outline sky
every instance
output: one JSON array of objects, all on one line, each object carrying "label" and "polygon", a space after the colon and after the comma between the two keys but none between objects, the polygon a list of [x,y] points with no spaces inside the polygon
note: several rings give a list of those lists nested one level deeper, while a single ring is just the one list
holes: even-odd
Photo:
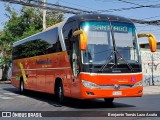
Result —
[{"label": "sky", "polygon": [[[122,16],[127,18],[131,18],[143,20],[160,20],[160,0],[45,0],[49,3],[52,3],[66,6],[80,9],[84,10],[95,11],[105,10],[116,9],[124,8],[137,7],[141,5],[159,5],[158,7],[146,8],[142,8],[129,10],[121,11],[103,12],[100,13],[107,14]],[[139,24],[135,24],[137,28],[137,32],[140,33],[153,33],[158,41],[159,39],[160,41],[160,26],[143,25]],[[1,17],[0,18],[0,30],[2,30],[4,26],[5,23],[8,19],[5,15],[6,12],[4,6],[4,2],[1,2],[0,0],[0,9],[1,7],[0,13]],[[10,4],[13,7],[18,11],[19,11],[21,6],[20,5]],[[65,14],[65,16],[66,18],[73,15],[69,14]]]}]

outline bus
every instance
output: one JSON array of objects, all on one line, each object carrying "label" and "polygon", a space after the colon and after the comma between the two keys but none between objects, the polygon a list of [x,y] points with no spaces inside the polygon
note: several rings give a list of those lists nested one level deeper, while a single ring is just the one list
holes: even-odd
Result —
[{"label": "bus", "polygon": [[64,103],[66,97],[81,99],[94,99],[103,98],[106,103],[109,104],[113,102],[114,98],[133,97],[141,97],[143,94],[143,87],[142,66],[138,41],[138,37],[148,37],[151,52],[156,52],[156,41],[154,35],[150,34],[137,34],[135,26],[132,21],[126,18],[117,16],[101,14],[83,14],[70,17],[66,20],[47,29],[39,33],[18,41],[13,44],[12,57],[12,85],[18,88],[22,94],[26,90],[32,90],[56,95],[60,103]]}]

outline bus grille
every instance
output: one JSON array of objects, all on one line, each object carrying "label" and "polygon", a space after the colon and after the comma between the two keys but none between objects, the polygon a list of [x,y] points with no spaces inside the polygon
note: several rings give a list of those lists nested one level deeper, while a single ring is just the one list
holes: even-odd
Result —
[{"label": "bus grille", "polygon": [[115,89],[115,87],[116,85],[119,86],[119,89],[131,88],[133,85],[134,84],[115,84],[115,85],[99,85],[101,89]]}]

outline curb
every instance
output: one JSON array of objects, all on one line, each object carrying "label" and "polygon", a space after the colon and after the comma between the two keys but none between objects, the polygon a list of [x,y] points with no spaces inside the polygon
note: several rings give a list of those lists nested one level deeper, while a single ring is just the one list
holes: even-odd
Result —
[{"label": "curb", "polygon": [[0,84],[11,84],[11,81],[0,81]]},{"label": "curb", "polygon": [[157,94],[155,95],[160,94],[160,92],[144,92],[143,95],[154,95]]}]

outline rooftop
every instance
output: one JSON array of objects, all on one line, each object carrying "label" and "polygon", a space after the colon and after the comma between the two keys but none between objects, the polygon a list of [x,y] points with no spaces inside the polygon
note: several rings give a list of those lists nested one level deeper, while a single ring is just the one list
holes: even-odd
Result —
[{"label": "rooftop", "polygon": [[[149,42],[139,42],[140,45],[145,44],[149,44]],[[157,40],[157,43],[160,43],[160,40]]]}]

